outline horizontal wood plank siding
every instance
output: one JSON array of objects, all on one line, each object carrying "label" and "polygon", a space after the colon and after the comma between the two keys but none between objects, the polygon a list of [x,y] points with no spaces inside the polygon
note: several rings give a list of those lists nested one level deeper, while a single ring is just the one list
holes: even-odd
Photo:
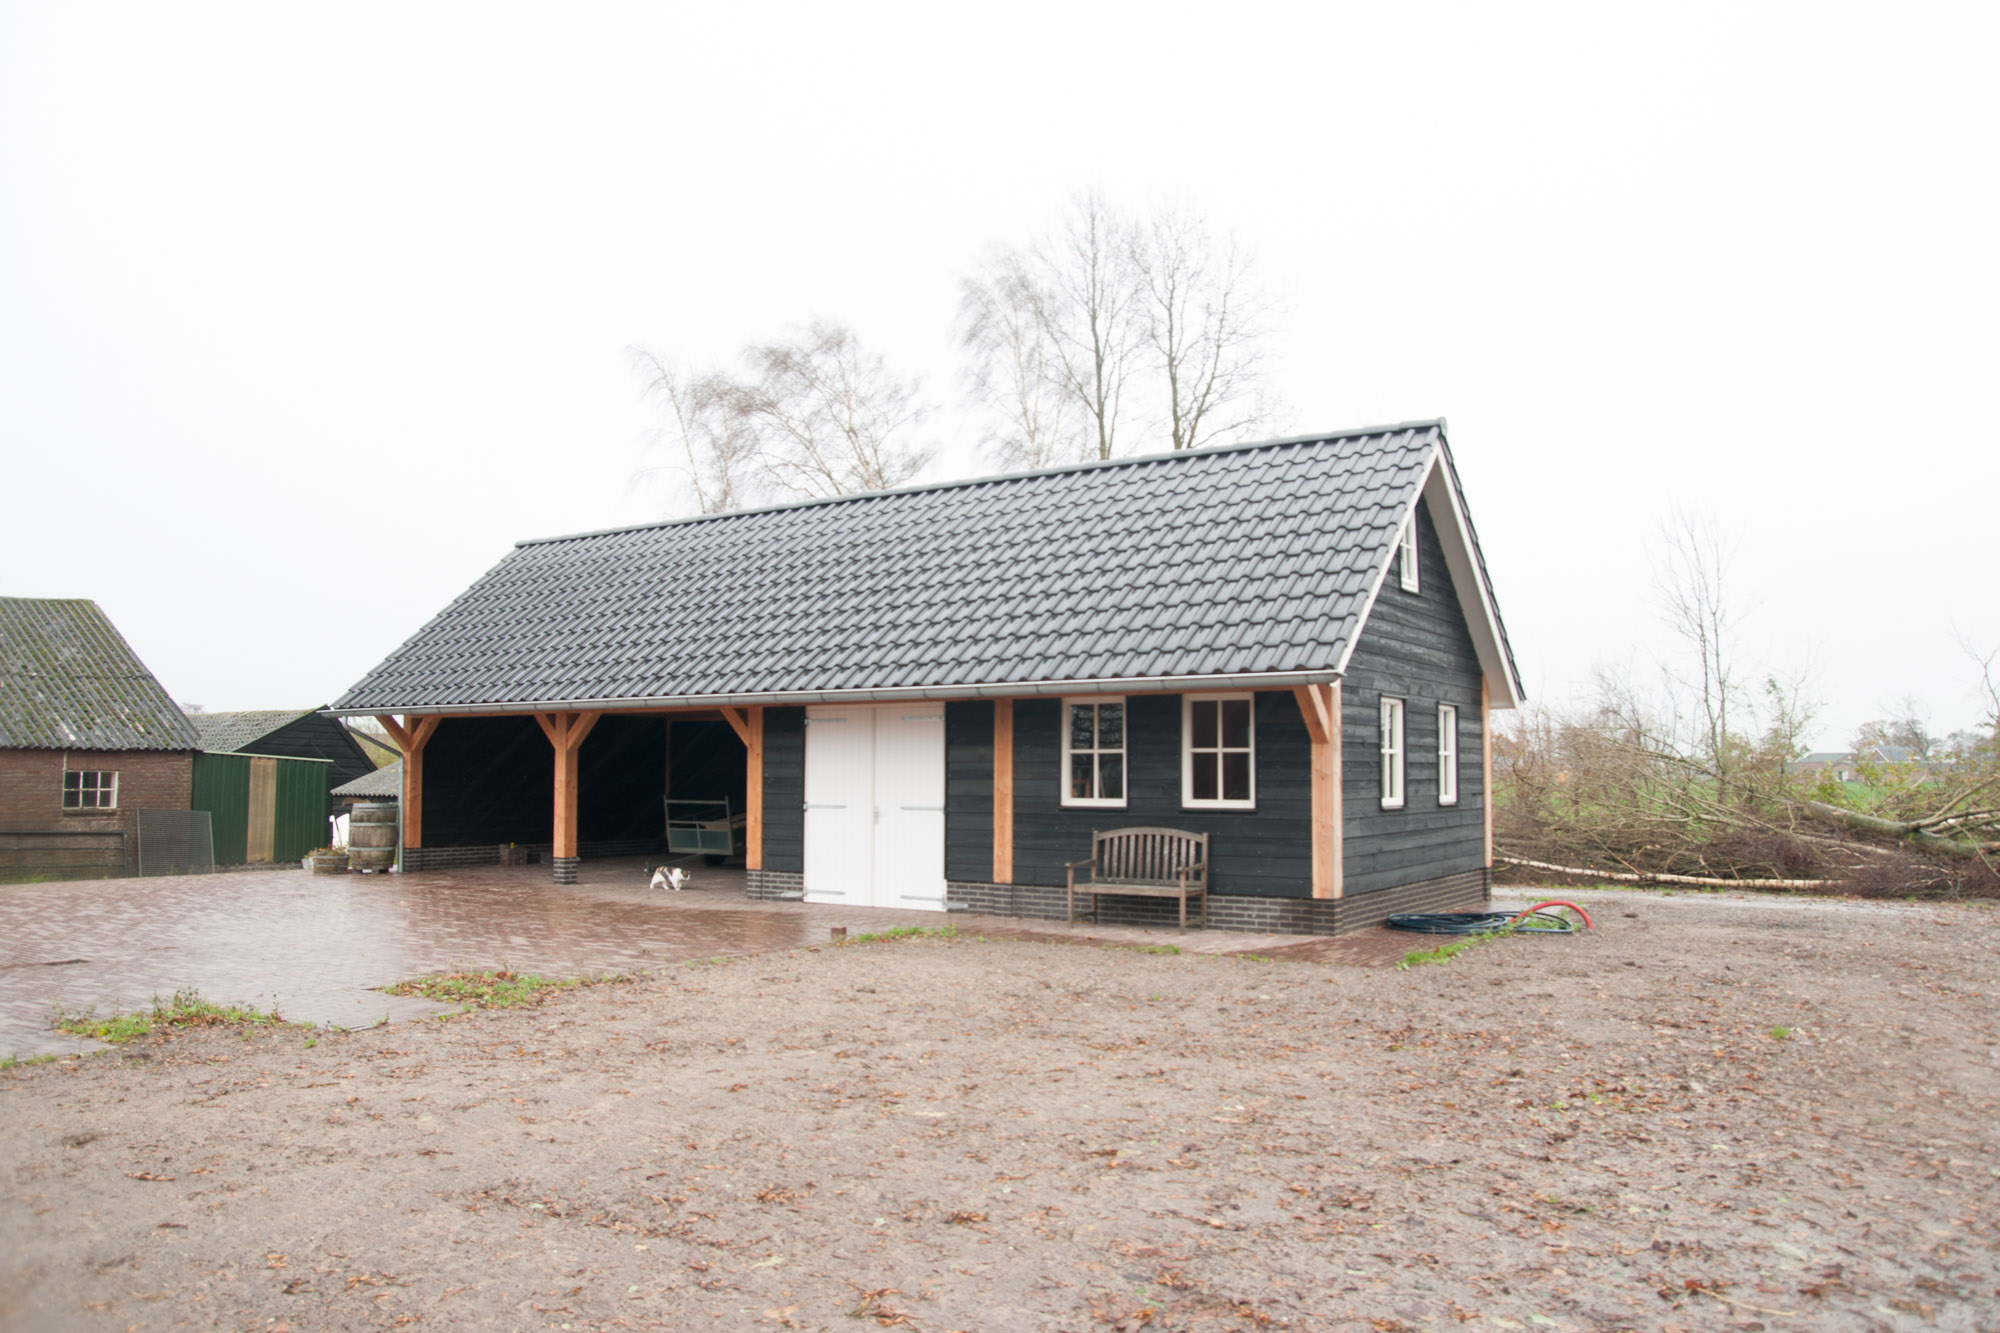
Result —
[{"label": "horizontal wood plank siding", "polygon": [[764,710],[764,795],[763,870],[770,872],[803,873],[805,709],[770,707]]},{"label": "horizontal wood plank siding", "polygon": [[1065,883],[1064,862],[1089,858],[1091,831],[1133,826],[1167,827],[1211,834],[1211,891],[1218,895],[1311,897],[1311,839],[1310,742],[1293,693],[1288,690],[1260,692],[1255,697],[1257,809],[1253,810],[1183,809],[1181,802],[1182,699],[1179,695],[1134,695],[1127,700],[1128,805],[1123,809],[1062,807],[1061,703],[1052,699],[1022,699],[1015,702],[1015,884],[1056,886]]},{"label": "horizontal wood plank siding", "polygon": [[945,704],[946,784],[946,876],[948,880],[991,881],[993,868],[993,819],[994,705],[989,701],[952,701]]},{"label": "horizontal wood plank siding", "polygon": [[[1351,896],[1483,869],[1485,862],[1485,803],[1480,664],[1445,565],[1443,551],[1427,508],[1419,505],[1420,592],[1406,593],[1392,564],[1352,657],[1343,687],[1344,892]],[[1380,808],[1380,700],[1384,695],[1405,699],[1405,805],[1399,810]],[[1457,705],[1459,800],[1456,806],[1438,805],[1437,705]]]}]

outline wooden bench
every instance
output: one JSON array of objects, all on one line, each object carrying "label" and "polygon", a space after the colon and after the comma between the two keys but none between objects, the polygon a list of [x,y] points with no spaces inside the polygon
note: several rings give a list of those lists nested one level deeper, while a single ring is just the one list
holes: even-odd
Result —
[{"label": "wooden bench", "polygon": [[1097,895],[1105,894],[1177,898],[1179,903],[1180,930],[1186,931],[1189,897],[1199,899],[1199,925],[1205,928],[1209,835],[1165,828],[1139,827],[1092,832],[1092,858],[1067,864],[1067,920],[1074,924],[1078,869],[1088,869],[1089,877],[1080,889],[1091,896],[1091,922],[1097,921]]}]

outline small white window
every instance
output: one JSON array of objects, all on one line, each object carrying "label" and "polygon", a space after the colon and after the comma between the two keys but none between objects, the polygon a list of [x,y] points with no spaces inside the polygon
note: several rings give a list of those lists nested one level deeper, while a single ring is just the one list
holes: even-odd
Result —
[{"label": "small white window", "polygon": [[1185,696],[1183,738],[1183,807],[1255,808],[1254,717],[1253,697],[1247,693],[1219,696]]},{"label": "small white window", "polygon": [[117,808],[118,773],[114,771],[73,771],[65,771],[62,805],[65,810],[108,810]]},{"label": "small white window", "polygon": [[1385,809],[1403,808],[1404,803],[1404,700],[1383,696],[1380,707],[1381,806]]},{"label": "small white window", "polygon": [[1062,805],[1123,808],[1126,804],[1126,768],[1125,705],[1123,699],[1064,700],[1065,723],[1063,736],[1064,780]]},{"label": "small white window", "polygon": [[1416,513],[1412,512],[1401,534],[1399,563],[1400,571],[1400,586],[1404,591],[1416,593],[1420,591],[1417,523]]},{"label": "small white window", "polygon": [[1440,705],[1438,709],[1438,801],[1440,805],[1455,805],[1458,801],[1458,765],[1457,710],[1454,705]]}]

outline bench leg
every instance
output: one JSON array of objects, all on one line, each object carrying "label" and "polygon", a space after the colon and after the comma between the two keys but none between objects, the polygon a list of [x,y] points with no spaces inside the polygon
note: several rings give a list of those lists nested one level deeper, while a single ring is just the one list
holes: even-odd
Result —
[{"label": "bench leg", "polygon": [[1067,891],[1066,924],[1074,924],[1074,872],[1070,870],[1067,880]]},{"label": "bench leg", "polygon": [[1180,933],[1185,934],[1187,923],[1187,896],[1184,892],[1178,896],[1179,912],[1179,927]]}]

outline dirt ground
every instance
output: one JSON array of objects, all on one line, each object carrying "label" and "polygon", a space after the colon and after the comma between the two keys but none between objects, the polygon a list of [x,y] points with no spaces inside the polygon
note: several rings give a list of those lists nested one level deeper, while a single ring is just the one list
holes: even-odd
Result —
[{"label": "dirt ground", "polygon": [[541,1006],[339,1034],[192,1032],[121,1052],[0,1072],[0,1325],[10,1329],[1107,1329],[1990,1329],[2000,1325],[2000,912],[1986,907],[1586,895],[1601,928],[1585,937],[1501,940],[1411,971],[960,938],[804,948],[566,993]]}]

